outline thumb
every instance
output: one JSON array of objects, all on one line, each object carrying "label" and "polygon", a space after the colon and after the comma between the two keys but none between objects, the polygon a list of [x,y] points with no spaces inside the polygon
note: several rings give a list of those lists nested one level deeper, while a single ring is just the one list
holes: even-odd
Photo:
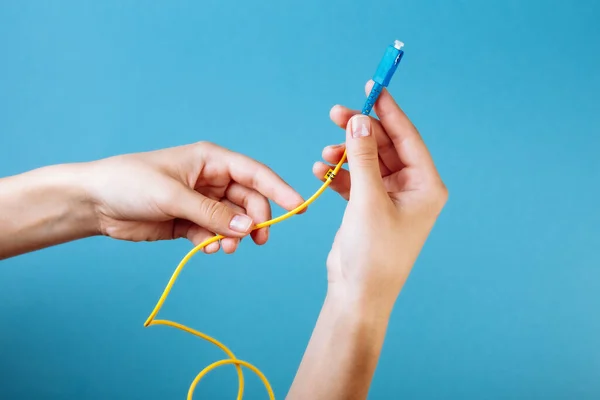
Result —
[{"label": "thumb", "polygon": [[375,192],[385,191],[379,166],[379,160],[376,140],[372,132],[372,128],[371,119],[367,116],[358,114],[352,117],[347,126],[347,130],[346,147],[351,179],[351,189],[350,198],[364,197],[366,195],[371,195]]},{"label": "thumb", "polygon": [[251,232],[254,222],[247,214],[237,213],[234,209],[218,201],[214,200],[186,187],[177,200],[177,204],[176,217],[188,220],[210,231],[229,237],[241,237]]}]

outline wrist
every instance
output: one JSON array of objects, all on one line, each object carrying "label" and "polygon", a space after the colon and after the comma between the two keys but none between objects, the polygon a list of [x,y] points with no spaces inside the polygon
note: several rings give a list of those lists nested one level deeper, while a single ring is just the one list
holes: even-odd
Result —
[{"label": "wrist", "polygon": [[393,306],[394,301],[390,301],[389,297],[383,297],[378,294],[374,294],[370,295],[354,288],[350,288],[341,284],[334,283],[330,283],[328,287],[325,303],[325,307],[329,309],[334,313],[354,324],[385,328],[389,320]]},{"label": "wrist", "polygon": [[338,400],[345,399],[367,399],[369,385],[374,373],[385,337],[389,318],[389,312],[364,302],[352,292],[330,284],[325,301],[293,385],[287,398],[291,400],[311,398]]},{"label": "wrist", "polygon": [[40,168],[26,173],[0,180],[0,258],[8,257],[54,245],[94,235],[98,233],[93,203],[87,194],[84,164],[66,164]]},{"label": "wrist", "polygon": [[45,214],[54,219],[53,223],[56,229],[75,239],[94,236],[99,233],[94,199],[91,197],[88,185],[90,178],[87,163],[73,163],[56,165],[42,168],[31,172],[36,174],[30,178],[36,182],[32,182],[29,195],[34,199],[43,197],[45,201],[40,203],[45,209]]},{"label": "wrist", "polygon": [[35,203],[33,209],[38,210],[39,223],[48,223],[48,228],[54,230],[63,232],[75,238],[92,236],[98,233],[93,199],[89,195],[86,182],[91,178],[87,175],[87,164],[62,164],[45,167],[35,170],[23,175],[20,184],[23,201],[27,203]]},{"label": "wrist", "polygon": [[92,197],[91,191],[89,189],[89,184],[92,179],[89,169],[89,163],[79,163],[75,164],[68,164],[62,165],[63,169],[57,172],[64,174],[62,178],[57,179],[57,186],[62,188],[67,191],[68,201],[71,206],[74,213],[73,223],[75,228],[79,231],[82,236],[94,236],[99,234],[98,219],[96,209],[96,199]]}]

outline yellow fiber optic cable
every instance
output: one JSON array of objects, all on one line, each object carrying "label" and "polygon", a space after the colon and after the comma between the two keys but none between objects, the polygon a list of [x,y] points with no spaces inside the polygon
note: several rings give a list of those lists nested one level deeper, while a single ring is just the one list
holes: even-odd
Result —
[{"label": "yellow fiber optic cable", "polygon": [[[144,324],[145,328],[152,325],[167,325],[184,331],[197,336],[212,343],[224,351],[229,358],[213,363],[202,370],[193,381],[188,391],[187,400],[192,400],[193,393],[198,383],[208,372],[222,365],[233,364],[237,370],[239,385],[237,400],[242,400],[244,388],[244,379],[241,366],[248,368],[258,375],[265,387],[271,400],[275,399],[272,389],[267,379],[258,368],[249,363],[239,359],[224,345],[215,339],[205,334],[172,321],[155,319],[184,266],[196,253],[209,244],[224,238],[222,235],[216,235],[193,248],[181,261],[175,270],[154,309]],[[373,85],[362,110],[362,115],[369,115],[382,90],[387,87],[404,53],[402,49],[403,43],[397,40],[388,47],[373,77]],[[301,211],[316,200],[332,182],[346,160],[346,150],[333,170],[329,170],[324,177],[325,182],[311,197],[298,207],[278,217],[254,226],[253,230],[273,225],[287,219]]]},{"label": "yellow fiber optic cable", "polygon": [[[239,384],[238,389],[237,400],[242,400],[244,388],[244,379],[241,365],[254,372],[262,381],[268,393],[270,400],[276,400],[270,384],[267,379],[261,371],[250,363],[236,358],[232,351],[219,341],[203,333],[173,321],[155,319],[169,294],[174,284],[187,262],[199,251],[208,245],[225,237],[222,235],[216,235],[194,247],[180,262],[171,277],[167,285],[150,315],[143,325],[146,327],[157,325],[164,325],[173,327],[189,333],[201,338],[215,345],[225,352],[229,358],[213,363],[202,370],[193,381],[188,391],[187,400],[191,400],[196,387],[200,380],[210,371],[220,366],[231,364],[235,365],[237,371]],[[276,218],[261,223],[254,226],[252,230],[254,230],[273,225],[287,219],[301,211],[310,205],[325,191],[341,168],[346,159],[346,151],[333,170],[330,169],[324,177],[325,181],[321,187],[308,199],[298,207]]]}]

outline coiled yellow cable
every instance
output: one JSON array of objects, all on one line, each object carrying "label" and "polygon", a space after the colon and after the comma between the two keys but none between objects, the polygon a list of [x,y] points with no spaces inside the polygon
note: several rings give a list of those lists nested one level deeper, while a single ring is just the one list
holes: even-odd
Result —
[{"label": "coiled yellow cable", "polygon": [[[213,363],[202,370],[193,381],[188,391],[187,400],[191,400],[195,389],[199,381],[210,371],[220,366],[230,364],[234,364],[237,371],[239,384],[237,400],[242,400],[244,388],[244,379],[241,365],[253,371],[262,381],[266,389],[271,400],[275,399],[274,393],[268,380],[260,370],[251,364],[237,358],[230,349],[217,340],[203,333],[178,323],[167,320],[161,320],[155,319],[171,290],[178,276],[188,261],[199,251],[206,246],[225,237],[221,235],[216,235],[193,248],[180,262],[175,270],[152,312],[144,324],[145,327],[156,325],[164,325],[174,327],[199,337],[215,345],[224,351],[229,358]],[[323,185],[308,199],[304,203],[292,210],[278,217],[256,225],[252,230],[254,230],[273,225],[291,217],[304,209],[318,198],[330,184],[341,168],[346,159],[346,151],[333,170],[330,169],[324,177],[325,181]]]}]

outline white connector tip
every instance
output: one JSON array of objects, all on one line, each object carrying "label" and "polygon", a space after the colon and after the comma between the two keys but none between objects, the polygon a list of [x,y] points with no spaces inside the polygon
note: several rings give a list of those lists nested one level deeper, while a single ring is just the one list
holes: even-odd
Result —
[{"label": "white connector tip", "polygon": [[394,43],[394,48],[398,49],[396,50],[401,50],[402,48],[403,46],[404,48],[404,43],[398,40],[395,40]]}]

